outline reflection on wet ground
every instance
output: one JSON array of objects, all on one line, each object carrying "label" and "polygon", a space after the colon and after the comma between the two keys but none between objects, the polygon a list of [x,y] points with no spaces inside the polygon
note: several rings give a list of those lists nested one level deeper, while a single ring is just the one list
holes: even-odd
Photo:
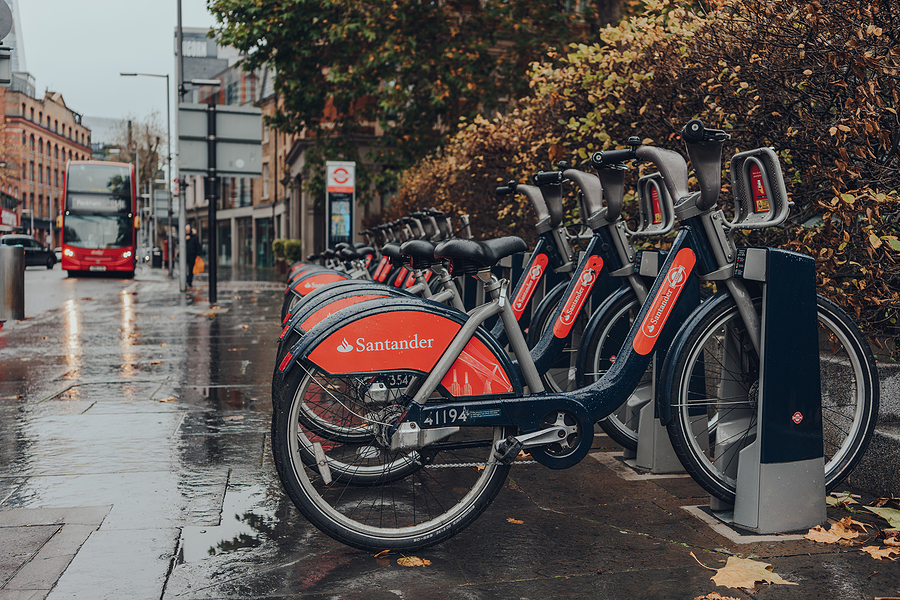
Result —
[{"label": "reflection on wet ground", "polygon": [[[273,466],[270,448],[271,381],[284,289],[279,285],[221,282],[218,307],[209,307],[201,285],[185,299],[170,281],[137,281],[123,288],[94,279],[75,300],[0,333],[0,510],[99,507],[102,517],[84,532],[79,548],[48,598],[190,600],[305,597],[327,599],[510,598],[694,598],[716,590],[702,564],[721,566],[727,555],[751,553],[775,565],[776,572],[802,586],[771,586],[762,591],[766,598],[829,598],[838,583],[853,590],[845,598],[892,597],[900,587],[900,574],[858,553],[805,541],[745,544],[731,542],[687,516],[681,506],[708,504],[708,498],[690,478],[626,481],[591,457],[565,471],[552,471],[538,465],[516,466],[498,497],[474,525],[449,541],[416,553],[432,563],[428,568],[398,566],[399,554],[376,555],[347,548],[312,528],[287,498]],[[592,453],[616,449],[604,436],[596,436]],[[55,544],[55,529],[34,530]],[[11,538],[0,526],[0,547]],[[731,590],[722,595],[752,596]],[[828,577],[841,572],[840,583]]]}]

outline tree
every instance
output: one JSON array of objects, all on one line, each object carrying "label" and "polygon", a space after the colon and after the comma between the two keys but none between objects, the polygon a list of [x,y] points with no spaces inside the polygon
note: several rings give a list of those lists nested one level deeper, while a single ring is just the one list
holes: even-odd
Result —
[{"label": "tree", "polygon": [[[491,189],[510,178],[522,179],[564,157],[575,167],[590,169],[587,159],[593,151],[622,146],[634,134],[648,143],[683,151],[677,132],[689,118],[700,117],[710,127],[724,128],[733,134],[727,152],[774,145],[779,155],[793,206],[790,220],[782,227],[746,233],[749,243],[789,248],[816,257],[818,291],[841,304],[894,358],[900,357],[896,341],[900,320],[900,85],[900,16],[888,0],[780,0],[719,0],[706,11],[690,11],[672,1],[646,1],[647,11],[601,33],[600,43],[573,45],[530,70],[533,94],[505,117],[472,119],[443,149],[404,173],[404,183],[392,201],[390,218],[428,203],[449,213],[466,212],[481,229],[475,235],[522,234],[529,209],[520,197],[499,204]],[[721,205],[730,201],[726,175]]]},{"label": "tree", "polygon": [[[356,145],[362,138],[376,145],[370,160],[383,168],[370,174],[364,166],[358,173],[363,189],[360,200],[365,201],[368,193],[392,190],[396,173],[442,143],[461,117],[474,117],[478,112],[493,114],[527,91],[526,67],[549,47],[587,39],[607,15],[617,19],[622,0],[573,3],[548,0],[460,0],[400,3],[393,0],[214,0],[208,6],[218,20],[220,41],[247,53],[245,68],[274,67],[275,87],[283,102],[269,124],[285,132],[305,132],[317,141],[307,163],[340,158],[355,160]],[[385,134],[373,140],[376,126]],[[582,11],[568,10],[568,5],[583,7]]]}]

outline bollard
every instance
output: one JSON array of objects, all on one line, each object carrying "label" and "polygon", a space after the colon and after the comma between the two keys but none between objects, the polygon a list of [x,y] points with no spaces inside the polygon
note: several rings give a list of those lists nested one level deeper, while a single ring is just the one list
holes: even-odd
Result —
[{"label": "bollard", "polygon": [[24,248],[20,246],[10,246],[0,245],[0,322],[11,320],[24,320],[25,316],[24,305]]}]

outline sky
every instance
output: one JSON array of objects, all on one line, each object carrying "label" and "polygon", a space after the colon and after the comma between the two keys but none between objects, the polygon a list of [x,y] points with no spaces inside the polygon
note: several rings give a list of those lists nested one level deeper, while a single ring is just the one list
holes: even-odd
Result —
[{"label": "sky", "polygon": [[[137,72],[169,75],[172,118],[175,114],[174,30],[177,24],[177,0],[16,0],[22,30],[18,41],[23,44],[27,69],[35,79],[37,96],[42,98],[46,89],[61,93],[68,107],[84,116],[122,119],[130,116],[142,119],[155,111],[163,123],[166,115],[166,79],[149,77],[120,77],[119,72]],[[206,0],[182,0],[182,27],[214,27],[215,19],[206,9]]]}]

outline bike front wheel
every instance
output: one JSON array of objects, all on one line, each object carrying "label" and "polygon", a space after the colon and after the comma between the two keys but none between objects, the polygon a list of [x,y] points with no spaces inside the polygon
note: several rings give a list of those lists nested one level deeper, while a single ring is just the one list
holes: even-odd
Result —
[{"label": "bike front wheel", "polygon": [[[277,470],[288,495],[303,515],[316,527],[338,541],[366,551],[420,549],[448,539],[469,525],[485,510],[504,484],[509,468],[493,459],[493,446],[511,432],[499,427],[464,427],[452,435],[418,450],[392,450],[389,446],[389,429],[403,414],[399,406],[386,405],[362,415],[358,440],[310,428],[311,392],[331,397],[334,389],[311,374],[304,375],[294,394],[284,397],[274,416],[272,443]],[[324,418],[331,426],[340,422],[336,414],[328,414]],[[358,410],[348,404],[347,412]]]},{"label": "bike front wheel", "polygon": [[[687,471],[711,494],[728,503],[734,503],[739,451],[756,439],[760,362],[733,300],[729,300],[708,314],[692,332],[683,350],[676,360],[671,390],[673,417],[667,428],[674,448]],[[830,491],[840,484],[861,459],[873,432],[878,413],[879,387],[876,368],[869,346],[854,323],[837,305],[821,296],[817,296],[818,331],[826,489]]]}]

